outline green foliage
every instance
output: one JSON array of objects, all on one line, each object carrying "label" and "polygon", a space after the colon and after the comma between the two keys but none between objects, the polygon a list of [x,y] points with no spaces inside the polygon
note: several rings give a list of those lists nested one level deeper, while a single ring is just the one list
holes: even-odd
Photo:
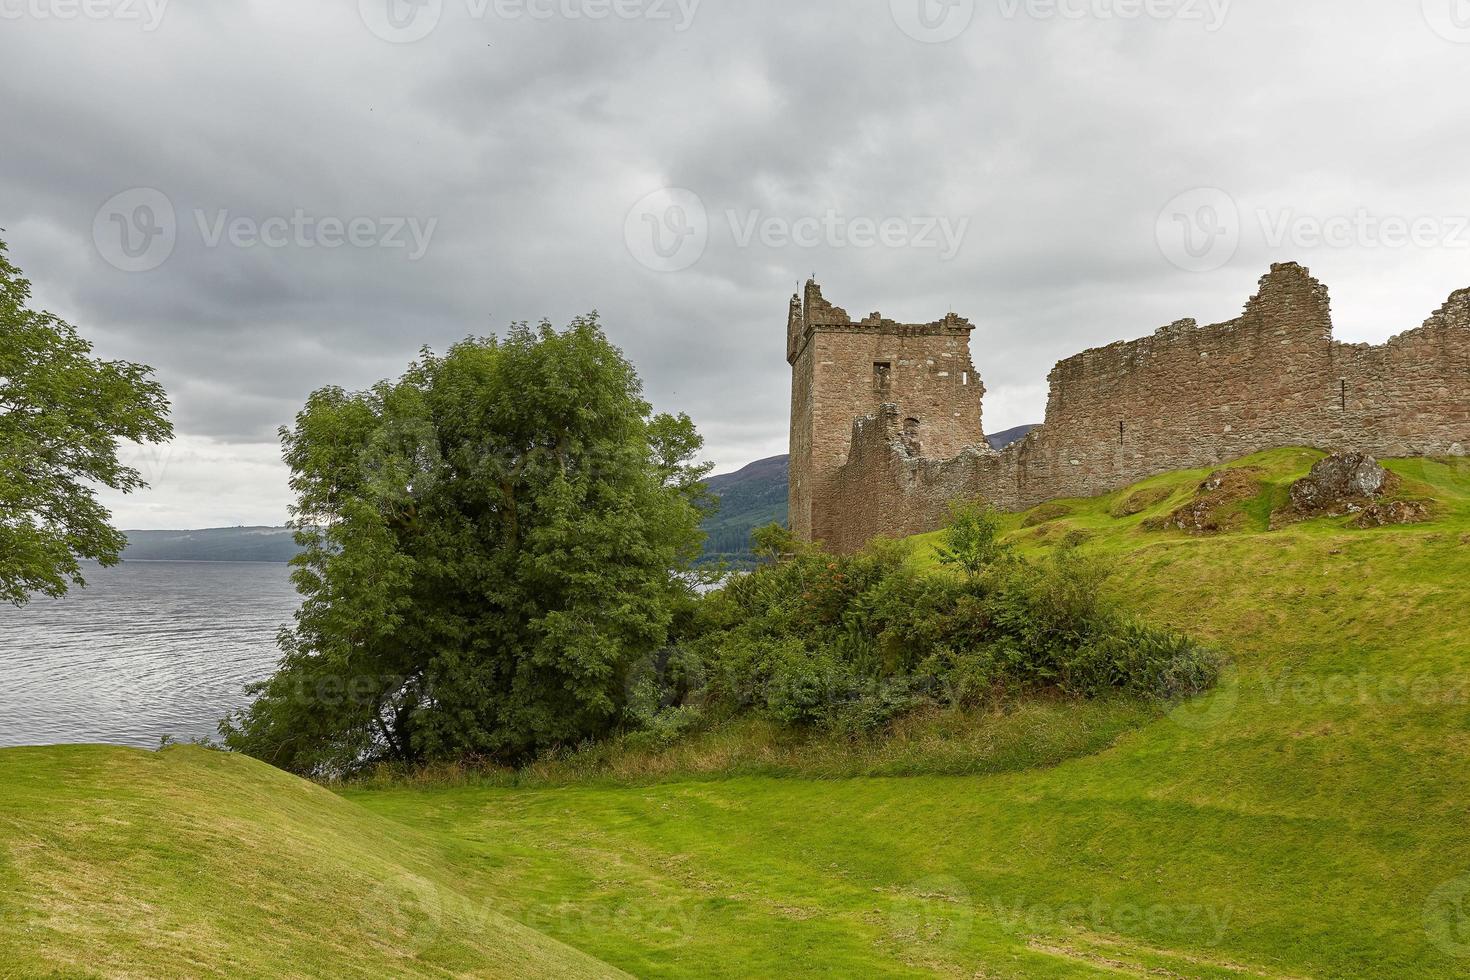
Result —
[{"label": "green foliage", "polygon": [[707,706],[725,714],[753,712],[783,724],[856,734],[871,731],[924,704],[975,708],[1033,691],[1054,690],[1069,696],[1096,697],[1118,690],[1167,699],[1197,693],[1211,685],[1220,667],[1214,656],[1187,638],[1132,622],[1103,599],[1104,569],[1098,561],[1066,548],[1035,562],[1017,558],[998,540],[999,521],[991,511],[964,508],[945,535],[950,562],[966,574],[938,575],[916,566],[902,543],[879,542],[855,556],[839,557],[793,543],[787,533],[773,526],[756,533],[758,551],[781,559],[735,579],[705,600],[684,642],[684,656],[696,655],[708,685],[700,694]]},{"label": "green foliage", "polygon": [[127,493],[147,486],[139,471],[118,458],[121,442],[158,443],[172,439],[167,396],[146,365],[92,358],[92,346],[70,325],[49,313],[29,310],[30,284],[6,258],[6,244],[0,240],[0,600],[22,606],[33,594],[63,596],[71,585],[85,585],[78,561],[89,558],[105,566],[116,564],[127,538],[110,524],[110,514],[96,498],[95,487],[102,486]]},{"label": "green foliage", "polygon": [[771,523],[754,529],[750,535],[750,545],[751,553],[760,560],[767,562],[777,561],[786,555],[795,553],[801,548],[795,535],[780,523]]},{"label": "green foliage", "polygon": [[1007,557],[1010,549],[1001,539],[1002,522],[997,512],[991,507],[974,503],[965,503],[954,506],[951,524],[942,534],[943,540],[937,550],[938,560],[943,564],[957,567],[969,576],[978,575],[991,565]]},{"label": "green foliage", "polygon": [[705,469],[690,462],[702,443],[688,417],[653,416],[632,368],[589,316],[563,330],[517,325],[504,339],[466,340],[441,357],[426,350],[401,378],[355,394],[332,388],[317,391],[282,439],[298,500],[293,513],[303,551],[294,578],[304,598],[295,626],[282,634],[283,664],[248,711],[221,726],[227,745],[301,773],[344,772],[384,759],[415,762],[476,756],[506,763],[606,733],[624,716],[628,668],[661,648],[691,585],[679,575],[699,552]]}]

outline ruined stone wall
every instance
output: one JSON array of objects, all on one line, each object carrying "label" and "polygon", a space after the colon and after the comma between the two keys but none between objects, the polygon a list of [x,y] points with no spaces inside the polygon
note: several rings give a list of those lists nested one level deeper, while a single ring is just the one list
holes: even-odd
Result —
[{"label": "ruined stone wall", "polygon": [[815,512],[825,508],[826,492],[823,488],[847,461],[854,419],[878,414],[884,405],[895,405],[898,419],[895,437],[911,456],[939,458],[954,456],[976,441],[980,434],[983,388],[969,356],[970,323],[954,315],[930,324],[901,324],[874,314],[859,322],[823,299],[818,285],[808,282],[804,301],[793,298],[788,321],[788,356],[793,368],[792,404],[790,518],[792,530],[804,537],[817,536]]},{"label": "ruined stone wall", "polygon": [[1173,469],[1205,467],[1265,449],[1293,445],[1356,449],[1383,457],[1463,454],[1470,446],[1470,289],[1459,292],[1423,326],[1379,346],[1339,344],[1333,340],[1327,290],[1298,264],[1275,265],[1239,319],[1202,328],[1185,319],[1144,338],[1085,352],[1060,362],[1053,371],[1045,425],[999,454],[980,446],[948,459],[927,459],[909,452],[899,435],[898,409],[881,409],[851,428],[849,456],[812,498],[812,536],[842,551],[852,550],[876,535],[908,535],[942,526],[952,499],[985,499],[1004,509],[1022,509],[1055,497],[1094,496]]}]

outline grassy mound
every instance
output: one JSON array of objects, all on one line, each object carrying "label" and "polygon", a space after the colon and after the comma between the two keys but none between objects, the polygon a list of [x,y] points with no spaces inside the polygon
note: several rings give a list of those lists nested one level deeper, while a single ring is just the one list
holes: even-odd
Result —
[{"label": "grassy mound", "polygon": [[322,789],[251,760],[183,747],[156,753],[98,746],[0,750],[0,976],[263,976],[610,976],[617,971],[506,918],[453,867],[437,844]]},{"label": "grassy mound", "polygon": [[530,916],[554,895],[558,912],[530,924],[623,968],[648,976],[828,975],[903,976],[1458,977],[1470,972],[1470,833],[1464,816],[1470,795],[1470,601],[1470,469],[1463,460],[1389,462],[1413,493],[1436,501],[1433,521],[1412,527],[1358,528],[1351,517],[1304,521],[1271,532],[1271,515],[1320,453],[1285,449],[1239,462],[1257,471],[1237,529],[1206,537],[1143,526],[1183,505],[1212,471],[1169,474],[1099,499],[1063,502],[1069,512],[1037,528],[1009,518],[1017,547],[1039,552],[1075,531],[1116,568],[1115,591],[1144,616],[1213,640],[1233,653],[1236,673],[1213,693],[1108,740],[1107,747],[1054,765],[981,775],[815,780],[748,776],[680,781],[676,766],[657,784],[356,789],[351,799],[462,847],[497,893]]}]

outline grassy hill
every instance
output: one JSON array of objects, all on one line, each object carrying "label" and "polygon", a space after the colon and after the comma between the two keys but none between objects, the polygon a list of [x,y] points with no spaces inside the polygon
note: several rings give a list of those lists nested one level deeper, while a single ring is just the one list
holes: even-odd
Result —
[{"label": "grassy hill", "polygon": [[907,976],[1457,977],[1470,970],[1464,899],[1470,892],[1470,601],[1470,471],[1464,462],[1394,461],[1408,492],[1433,495],[1440,512],[1430,525],[1362,530],[1345,519],[1316,520],[1268,532],[1269,511],[1320,453],[1287,449],[1242,461],[1255,488],[1237,504],[1245,522],[1231,532],[1205,538],[1144,528],[1190,499],[1206,471],[1170,474],[1100,499],[1062,502],[1009,520],[1015,543],[1036,552],[1073,535],[1113,560],[1116,593],[1152,620],[1177,624],[1225,646],[1236,660],[1233,676],[1210,697],[1112,734],[1103,747],[1055,764],[989,775],[827,779],[719,776],[707,767],[628,766],[602,783],[358,790],[350,795],[370,809],[462,842],[507,896],[557,895],[573,909],[550,933],[635,973],[652,976],[773,974]]},{"label": "grassy hill", "polygon": [[252,760],[182,746],[156,754],[123,748],[64,747],[0,750],[0,977],[145,977],[616,976],[618,972],[501,915],[492,896],[477,889],[472,868],[458,866],[441,844],[317,787]]},{"label": "grassy hill", "polygon": [[[882,745],[797,742],[754,724],[662,750],[629,750],[600,766],[548,765],[528,774],[344,789],[341,800],[252,763],[189,751],[25,750],[0,755],[0,968],[101,974],[394,972],[597,971],[600,961],[641,976],[1288,977],[1461,977],[1470,971],[1470,751],[1470,461],[1391,461],[1403,496],[1434,501],[1430,523],[1363,530],[1348,516],[1269,527],[1290,486],[1321,454],[1288,448],[1233,463],[1235,496],[1218,509],[1222,534],[1151,529],[1194,499],[1206,470],[1169,474],[1099,499],[1055,502],[1006,520],[1012,543],[1031,553],[1078,541],[1110,560],[1115,594],[1152,622],[1176,624],[1229,650],[1235,666],[1216,692],[1173,710],[1147,705],[1028,705],[993,716],[920,718]],[[384,920],[360,912],[407,879],[412,894]],[[919,538],[914,561],[932,562],[932,539]]]}]

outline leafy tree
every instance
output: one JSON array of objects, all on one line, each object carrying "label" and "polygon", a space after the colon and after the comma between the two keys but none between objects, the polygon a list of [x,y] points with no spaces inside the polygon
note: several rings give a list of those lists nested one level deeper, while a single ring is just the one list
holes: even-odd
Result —
[{"label": "leafy tree", "polygon": [[167,396],[146,365],[93,359],[91,346],[73,327],[49,313],[29,310],[30,284],[6,257],[6,244],[0,240],[0,600],[22,606],[34,593],[60,597],[73,585],[84,586],[79,560],[92,559],[105,566],[116,564],[127,538],[110,524],[110,512],[96,499],[96,486],[127,492],[147,487],[139,472],[118,459],[121,441],[160,443],[172,438]]},{"label": "leafy tree", "polygon": [[990,506],[964,502],[953,507],[951,523],[943,533],[942,542],[937,549],[938,560],[945,565],[957,567],[970,577],[976,576],[992,565],[1010,556],[1010,547],[1001,538],[1001,521],[997,512]]},{"label": "leafy tree", "polygon": [[770,562],[779,560],[782,556],[795,553],[801,549],[795,535],[779,523],[773,523],[754,529],[750,535],[750,546],[754,554],[763,561]]},{"label": "leafy tree", "polygon": [[620,719],[630,666],[660,649],[689,584],[681,575],[700,551],[706,467],[690,464],[703,443],[687,416],[652,415],[635,371],[603,335],[595,317],[576,319],[566,331],[517,324],[504,339],[465,340],[441,356],[426,350],[399,380],[354,393],[331,387],[315,392],[282,440],[297,499],[293,517],[303,551],[293,576],[305,599],[293,628],[282,633],[284,656],[278,674],[257,688],[253,706],[221,726],[227,745],[299,772],[344,772],[376,760],[415,762],[470,756],[515,763],[544,748],[602,735]]}]

